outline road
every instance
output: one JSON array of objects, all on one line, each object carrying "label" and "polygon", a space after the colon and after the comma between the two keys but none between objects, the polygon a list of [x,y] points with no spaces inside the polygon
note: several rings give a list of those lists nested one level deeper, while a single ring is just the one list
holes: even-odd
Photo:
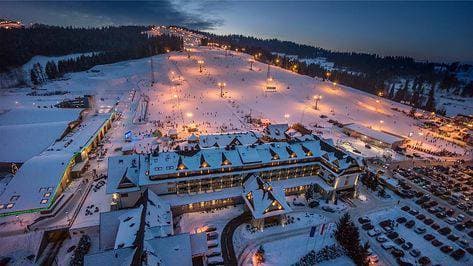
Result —
[{"label": "road", "polygon": [[221,238],[221,243],[222,255],[225,265],[230,266],[237,266],[238,262],[234,251],[233,240],[233,235],[236,228],[242,224],[251,221],[251,213],[245,212],[237,217],[233,219],[226,225],[222,231]]}]

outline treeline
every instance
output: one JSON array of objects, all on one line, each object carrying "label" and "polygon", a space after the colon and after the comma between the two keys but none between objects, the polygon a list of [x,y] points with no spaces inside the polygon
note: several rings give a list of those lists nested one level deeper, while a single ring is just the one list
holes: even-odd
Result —
[{"label": "treeline", "polygon": [[[174,50],[180,50],[182,47],[182,41],[179,37],[163,36],[151,37],[143,33],[149,27],[139,26],[127,26],[95,28],[78,28],[39,25],[28,28],[20,29],[0,29],[0,73],[22,65],[29,61],[34,55],[54,56],[65,55],[75,53],[83,53],[96,51],[105,53],[104,58],[118,58],[131,59],[164,52],[165,49]],[[120,52],[124,56],[117,56]]]}]

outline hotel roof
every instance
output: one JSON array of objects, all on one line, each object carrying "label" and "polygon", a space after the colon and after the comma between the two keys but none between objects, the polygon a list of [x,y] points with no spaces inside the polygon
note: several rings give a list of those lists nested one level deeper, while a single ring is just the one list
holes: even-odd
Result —
[{"label": "hotel roof", "polygon": [[344,126],[344,128],[357,132],[368,137],[382,142],[390,145],[405,140],[402,137],[391,134],[381,131],[376,130],[357,124],[356,125],[355,123]]},{"label": "hotel roof", "polygon": [[[168,178],[173,175],[177,178],[186,178],[184,173],[206,171],[219,171],[223,169],[247,166],[254,166],[261,164],[275,163],[303,159],[320,158],[323,164],[328,164],[332,167],[336,167],[339,172],[359,164],[353,158],[322,140],[315,137],[315,140],[287,142],[277,142],[257,144],[242,146],[230,146],[222,148],[212,148],[197,150],[190,152],[180,152],[172,151],[159,153],[155,155],[134,155],[113,157],[109,159],[109,183],[107,187],[107,193],[121,192],[125,193],[139,190],[139,186],[148,185],[167,181],[160,176]],[[187,178],[199,178],[198,175]]]}]

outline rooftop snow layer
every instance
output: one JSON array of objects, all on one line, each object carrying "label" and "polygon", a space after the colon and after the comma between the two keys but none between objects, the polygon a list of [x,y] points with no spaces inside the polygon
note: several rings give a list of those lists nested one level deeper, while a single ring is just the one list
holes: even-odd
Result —
[{"label": "rooftop snow layer", "polygon": [[357,132],[373,139],[375,139],[383,142],[388,144],[392,144],[405,140],[401,137],[400,137],[380,131],[369,128],[355,123],[347,125],[344,128]]}]

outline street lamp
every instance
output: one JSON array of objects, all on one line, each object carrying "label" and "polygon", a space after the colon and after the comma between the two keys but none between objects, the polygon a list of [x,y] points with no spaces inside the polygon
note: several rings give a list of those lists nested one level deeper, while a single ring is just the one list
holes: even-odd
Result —
[{"label": "street lamp", "polygon": [[248,60],[250,64],[250,70],[253,70],[252,65],[253,67],[253,62],[254,64],[255,60],[251,58]]},{"label": "street lamp", "polygon": [[318,103],[322,98],[322,96],[320,95],[314,95],[313,97],[315,104],[314,109],[317,110],[318,110]]},{"label": "street lamp", "polygon": [[199,68],[199,72],[202,73],[202,67],[204,63],[204,60],[198,60]]},{"label": "street lamp", "polygon": [[223,89],[226,85],[227,84],[223,82],[219,82],[218,85],[218,86],[220,89],[220,97],[223,98]]}]

